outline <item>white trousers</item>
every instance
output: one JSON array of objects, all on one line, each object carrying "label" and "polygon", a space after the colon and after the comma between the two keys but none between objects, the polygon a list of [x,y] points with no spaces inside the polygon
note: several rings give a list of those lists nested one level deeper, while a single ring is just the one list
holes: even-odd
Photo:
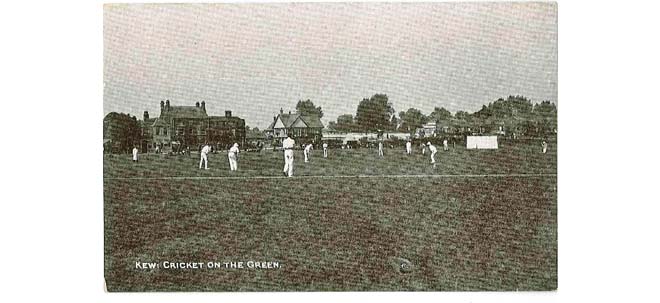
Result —
[{"label": "white trousers", "polygon": [[383,156],[383,149],[381,148],[378,149],[378,154],[379,156]]},{"label": "white trousers", "polygon": [[228,156],[230,167],[230,171],[237,171],[237,158],[235,154],[233,153],[229,153]]},{"label": "white trousers", "polygon": [[304,159],[305,163],[309,162],[309,157],[308,159],[309,155],[308,157],[308,151],[306,150],[304,150]]},{"label": "white trousers", "polygon": [[431,152],[431,163],[436,163],[435,159],[434,155],[435,157],[436,152]]},{"label": "white trousers", "polygon": [[324,148],[323,150],[324,154],[324,158],[327,158],[328,154],[327,148]]},{"label": "white trousers", "polygon": [[284,153],[284,158],[285,162],[283,171],[288,174],[286,175],[292,178],[293,174],[293,167],[294,157],[293,150],[285,150]]},{"label": "white trousers", "polygon": [[203,153],[201,153],[201,157],[199,166],[200,170],[202,168],[202,164],[204,164],[204,168],[207,169],[208,169],[208,163],[207,154]]},{"label": "white trousers", "polygon": [[411,147],[406,147],[406,152],[407,154],[411,154],[412,150]]}]

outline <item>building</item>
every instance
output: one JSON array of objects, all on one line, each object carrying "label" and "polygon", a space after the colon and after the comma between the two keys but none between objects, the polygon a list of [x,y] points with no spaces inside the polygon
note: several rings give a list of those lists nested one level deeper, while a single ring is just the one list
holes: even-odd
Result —
[{"label": "building", "polygon": [[205,101],[196,102],[195,106],[170,106],[170,100],[160,101],[160,117],[151,119],[147,110],[141,122],[142,130],[142,151],[152,151],[158,146],[164,151],[183,149],[187,147],[193,150],[197,150],[201,144],[208,143],[219,149],[224,149],[235,142],[243,145],[245,141],[245,123],[244,119],[232,116],[232,111],[225,111],[225,116],[209,116],[206,111]]},{"label": "building", "polygon": [[267,134],[269,138],[280,142],[290,134],[296,139],[308,142],[320,142],[322,135],[322,130],[324,127],[318,116],[309,115],[293,114],[290,112],[286,115],[281,108],[279,116],[273,117],[273,121],[267,129]]}]

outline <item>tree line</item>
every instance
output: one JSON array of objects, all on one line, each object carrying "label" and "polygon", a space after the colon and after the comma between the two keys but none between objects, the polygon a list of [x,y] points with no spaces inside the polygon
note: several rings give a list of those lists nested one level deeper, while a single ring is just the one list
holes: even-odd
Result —
[{"label": "tree line", "polygon": [[506,99],[502,98],[483,106],[480,110],[473,113],[459,111],[452,113],[443,107],[435,107],[428,115],[416,108],[410,108],[397,114],[386,94],[377,94],[369,98],[364,98],[358,105],[355,115],[351,114],[339,115],[336,120],[328,123],[328,129],[343,132],[363,132],[386,131],[403,132],[413,134],[426,123],[431,122],[437,123],[453,132],[473,132],[488,131],[501,126],[506,132],[532,136],[549,134],[556,131],[557,123],[557,109],[555,104],[548,101],[543,101],[535,104],[523,96],[510,96]]}]

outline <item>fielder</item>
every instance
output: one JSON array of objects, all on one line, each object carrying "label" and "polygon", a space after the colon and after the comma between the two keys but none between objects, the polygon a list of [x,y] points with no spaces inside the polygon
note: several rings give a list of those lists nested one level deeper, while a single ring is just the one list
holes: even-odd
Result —
[{"label": "fielder", "polygon": [[304,153],[305,163],[308,163],[309,161],[310,154],[313,149],[313,145],[311,143],[307,145],[306,145],[304,149]]},{"label": "fielder", "polygon": [[203,168],[202,167],[202,164],[204,164],[204,168],[207,170],[209,169],[208,166],[208,154],[210,151],[210,146],[207,144],[205,144],[202,148],[200,154],[200,160],[199,169]]},{"label": "fielder", "polygon": [[285,163],[284,167],[283,172],[285,176],[292,177],[293,175],[293,168],[294,156],[293,149],[295,145],[295,140],[292,139],[290,134],[288,134],[286,139],[283,140],[284,157]]},{"label": "fielder", "polygon": [[437,152],[437,151],[436,147],[429,142],[427,142],[428,147],[431,155],[431,163],[434,164],[436,163],[434,157]]},{"label": "fielder", "polygon": [[133,162],[138,162],[138,151],[137,147],[134,147],[132,151],[132,158]]},{"label": "fielder", "polygon": [[544,155],[547,151],[547,149],[548,145],[546,141],[543,141],[542,144],[542,152]]},{"label": "fielder", "polygon": [[382,141],[379,141],[378,146],[378,156],[382,157],[384,156],[383,149],[383,145]]},{"label": "fielder", "polygon": [[406,153],[409,155],[411,155],[412,151],[412,143],[409,141],[407,141],[406,144]]},{"label": "fielder", "polygon": [[424,143],[420,143],[421,147],[422,155],[425,155],[426,147],[426,145]]},{"label": "fielder", "polygon": [[239,150],[239,145],[235,142],[231,148],[230,148],[228,152],[228,156],[230,167],[230,171],[237,171],[237,165]]},{"label": "fielder", "polygon": [[443,141],[443,149],[444,151],[448,151],[449,150],[448,145],[448,140],[445,138]]},{"label": "fielder", "polygon": [[323,152],[324,158],[327,158],[328,154],[328,145],[327,143],[323,143]]}]

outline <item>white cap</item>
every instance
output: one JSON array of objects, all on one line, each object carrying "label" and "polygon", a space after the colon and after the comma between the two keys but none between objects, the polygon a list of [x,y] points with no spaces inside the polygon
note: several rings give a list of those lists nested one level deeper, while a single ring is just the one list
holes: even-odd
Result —
[{"label": "white cap", "polygon": [[429,145],[431,145],[430,141],[426,143],[428,144],[427,145],[431,146]]}]

